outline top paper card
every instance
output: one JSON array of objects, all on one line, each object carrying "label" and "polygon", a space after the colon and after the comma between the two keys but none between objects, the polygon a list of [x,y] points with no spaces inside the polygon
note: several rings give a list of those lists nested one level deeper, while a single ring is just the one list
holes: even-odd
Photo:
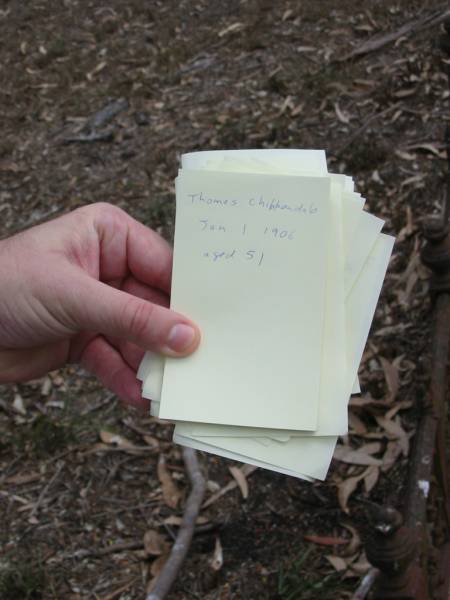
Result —
[{"label": "top paper card", "polygon": [[317,425],[328,250],[330,219],[330,181],[328,177],[306,177],[182,170],[176,182],[177,202],[173,282],[171,307],[195,320],[202,331],[202,343],[194,354],[181,360],[166,359],[160,409],[160,418],[267,428],[314,430]]}]

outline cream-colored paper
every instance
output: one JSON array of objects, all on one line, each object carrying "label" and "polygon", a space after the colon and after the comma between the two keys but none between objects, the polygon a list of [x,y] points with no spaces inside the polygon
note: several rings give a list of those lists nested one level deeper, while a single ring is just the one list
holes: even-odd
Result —
[{"label": "cream-colored paper", "polygon": [[[322,385],[318,425],[317,430],[311,435],[339,435],[345,433],[347,426],[347,399],[340,390],[340,377],[345,369],[343,362],[345,358],[341,348],[345,345],[342,318],[342,268],[339,264],[342,246],[341,233],[336,240],[337,228],[331,241],[336,250],[330,257],[327,276],[328,288],[325,322],[329,335],[324,335],[324,348],[327,352],[324,356],[326,378]],[[382,221],[366,213],[361,221],[362,235],[358,236],[358,243],[352,244],[358,256],[356,268],[362,268],[363,260],[369,253],[372,245],[374,226]],[[349,236],[362,210],[362,203],[358,200],[353,202],[355,194],[344,193],[343,212],[344,220],[344,230]],[[269,435],[277,439],[287,439],[289,435],[296,435],[292,430],[283,434],[271,430],[266,432],[258,429],[241,427],[228,431],[228,435],[247,436],[260,436]],[[332,201],[335,203],[332,224],[337,225],[341,209],[335,204],[339,201],[338,192],[348,178],[344,176],[332,175],[334,194]],[[222,433],[226,427],[197,424],[194,433],[204,435],[217,435],[215,428]],[[144,390],[144,396],[158,400],[161,394],[155,392],[153,384],[155,373]],[[352,393],[357,393],[359,389],[357,381]],[[347,220],[352,222],[352,227],[345,227]],[[364,239],[369,242],[364,246]],[[158,411],[155,406],[152,412]],[[296,434],[303,435],[305,431]],[[335,328],[340,328],[338,333]]]},{"label": "cream-colored paper", "polygon": [[319,436],[345,434],[348,429],[347,407],[348,401],[346,380],[347,366],[346,354],[342,350],[346,345],[345,330],[345,315],[343,275],[344,265],[341,216],[342,212],[342,189],[341,182],[332,180],[330,201],[331,223],[329,241],[331,250],[328,254],[328,262],[326,278],[326,294],[324,327],[321,360],[322,375],[321,379],[318,424],[315,431],[307,432],[293,431],[301,429],[293,422],[290,431],[278,432],[273,429],[265,429],[261,431],[253,427],[241,427],[229,428],[220,425],[194,424],[192,430],[194,435],[205,435],[260,436],[267,436],[281,441],[289,439],[289,435],[302,435],[307,434]]},{"label": "cream-colored paper", "polygon": [[[316,458],[309,453],[310,446],[303,444],[301,454],[297,446],[287,443],[283,451],[291,459],[286,461],[283,455],[277,462],[281,464],[267,466],[266,462],[275,461],[280,451],[279,444],[274,444],[272,448],[270,443],[261,449],[261,445],[252,443],[251,439],[238,445],[231,438],[217,437],[191,439],[185,436],[193,436],[189,427],[196,425],[184,423],[176,426],[174,440],[199,449],[217,453],[220,455],[283,472],[300,477],[315,476],[319,475],[319,468],[327,470],[332,454],[336,438],[321,442],[321,448],[327,452],[326,456],[321,455],[322,467],[315,464]],[[366,340],[386,269],[388,264],[394,239],[381,234],[348,300],[353,310],[354,319],[349,331],[349,352],[352,357],[354,369],[357,368]],[[159,356],[155,356],[152,367],[162,369],[163,359]],[[294,471],[287,469],[286,465],[292,466],[292,454],[298,458]],[[313,461],[313,469],[304,464],[305,454],[309,461]],[[151,404],[157,409],[158,401]]]},{"label": "cream-colored paper", "polygon": [[345,296],[348,296],[368,256],[370,251],[374,246],[376,242],[384,224],[383,220],[364,211],[361,211],[355,232],[352,238],[351,247],[348,252],[345,267],[344,280]]},{"label": "cream-colored paper", "polygon": [[[184,444],[191,445],[188,438],[192,438],[193,448],[199,442],[229,453],[229,456],[241,461],[243,456],[251,465],[253,460],[271,464],[275,470],[285,469],[319,479],[324,479],[329,468],[337,437],[293,437],[284,443],[270,440],[270,445],[263,445],[251,438],[221,437],[197,437],[190,433],[191,424],[181,423],[176,425],[175,436],[182,436]],[[349,298],[349,302],[354,318],[348,337],[348,351],[355,375],[366,342],[394,242],[394,238],[381,233],[364,267],[363,271],[354,286]],[[350,375],[347,382],[350,390],[354,380]]]},{"label": "cream-colored paper", "polygon": [[[213,446],[207,443],[207,440],[202,441],[189,437],[185,437],[180,434],[174,433],[173,440],[176,443],[193,448],[197,450],[216,454],[225,458],[254,465],[258,467],[274,471],[283,474],[296,477],[307,481],[312,482],[314,479],[302,473],[274,466],[274,465],[260,461],[254,458],[248,459],[248,457]],[[256,438],[257,442],[263,438]]]},{"label": "cream-colored paper", "polygon": [[165,361],[162,356],[152,353],[146,353],[146,368],[145,377],[143,380],[142,395],[146,398],[160,398],[163,380]]},{"label": "cream-colored paper", "polygon": [[[290,177],[198,171],[185,171],[179,177],[177,183],[177,219],[172,296],[172,308],[190,315],[205,333],[198,351],[182,361],[167,358],[160,407],[160,417],[168,419],[286,429],[293,422],[303,429],[314,430],[317,423],[321,344],[325,295],[324,290],[330,207],[328,178]],[[274,414],[271,403],[278,395],[284,398],[283,411]],[[302,273],[298,279],[292,277],[292,272]]]},{"label": "cream-colored paper", "polygon": [[323,150],[271,149],[269,150],[240,150],[206,151],[183,154],[181,160],[183,170],[191,170],[206,169],[218,171],[225,170],[241,170],[242,163],[246,162],[246,170],[250,167],[254,172],[261,173],[273,172],[282,173],[313,173],[318,175],[327,173],[327,166],[325,153]]},{"label": "cream-colored paper", "polygon": [[[326,377],[323,382],[320,401],[318,428],[311,435],[336,435],[345,434],[347,427],[347,404],[348,398],[339,389],[342,374],[345,370],[343,348],[345,344],[341,310],[344,308],[341,302],[342,293],[341,288],[343,284],[339,264],[341,258],[342,242],[340,239],[338,244],[333,244],[336,250],[330,253],[327,278],[328,286],[326,317],[325,321],[331,331],[331,336],[324,335],[324,347],[327,351],[324,356]],[[268,431],[241,427],[232,429],[225,426],[210,426],[206,424],[197,424],[194,433],[201,435],[209,435],[258,436],[269,435],[277,440],[288,439],[289,435],[303,435],[307,432],[300,432],[288,431],[283,433],[272,430]],[[358,263],[362,266],[360,257],[366,257],[371,248],[374,228],[373,221],[382,223],[379,219],[365,213],[366,219],[362,219],[361,226],[365,235],[360,235],[358,244],[352,244],[358,254]],[[344,217],[356,223],[357,219],[352,218],[352,213],[359,214],[362,209],[362,203],[358,202],[351,204],[352,195],[344,192]],[[336,202],[337,182],[342,187],[346,179],[351,179],[344,176],[333,175],[332,179],[335,192],[334,202]],[[144,390],[144,396],[155,399],[161,396],[154,391],[151,380]],[[339,218],[339,213],[335,208],[333,223]],[[357,381],[352,393],[359,392]],[[370,241],[369,245],[363,246],[364,239]],[[345,228],[349,236],[352,228]],[[336,327],[340,328],[339,336],[335,331]],[[155,406],[152,412],[157,411]],[[333,378],[333,368],[335,374]]]},{"label": "cream-colored paper", "polygon": [[[335,250],[329,256],[327,276],[327,286],[322,360],[323,374],[321,382],[318,425],[315,431],[310,432],[290,430],[281,432],[270,429],[259,430],[253,427],[230,427],[197,423],[193,424],[191,431],[193,435],[204,436],[217,436],[248,437],[267,436],[280,441],[287,440],[291,436],[307,436],[344,435],[348,430],[347,407],[349,397],[347,373],[347,364],[345,354],[342,350],[346,344],[344,305],[342,240],[340,236],[340,228],[330,230],[340,239],[330,239],[331,245]],[[369,218],[361,220],[361,225],[367,233],[367,246],[363,245],[364,236],[360,236],[355,249],[360,256],[367,257],[372,248],[374,226],[371,215],[364,213]],[[339,188],[343,182],[335,177],[336,183],[332,180],[332,223],[337,224],[340,216],[339,204],[340,200]],[[358,212],[363,208],[355,205],[353,210]],[[350,366],[352,374],[355,367]],[[353,387],[350,393],[354,393]]]}]

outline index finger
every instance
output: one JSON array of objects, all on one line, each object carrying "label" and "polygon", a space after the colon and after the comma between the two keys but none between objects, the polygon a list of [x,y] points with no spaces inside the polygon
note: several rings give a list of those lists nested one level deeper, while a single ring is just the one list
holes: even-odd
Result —
[{"label": "index finger", "polygon": [[107,204],[100,203],[91,206],[94,211],[94,223],[100,243],[100,280],[107,281],[123,277],[131,273],[138,280],[154,288],[158,288],[168,294],[170,293],[172,270],[172,248],[159,234],[137,221],[120,208]]}]

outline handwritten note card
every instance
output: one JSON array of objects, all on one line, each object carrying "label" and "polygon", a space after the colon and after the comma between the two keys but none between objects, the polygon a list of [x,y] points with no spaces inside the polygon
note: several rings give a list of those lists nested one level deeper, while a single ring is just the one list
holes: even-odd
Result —
[{"label": "handwritten note card", "polygon": [[151,414],[176,421],[175,442],[308,480],[325,478],[338,436],[347,431],[347,400],[357,380],[357,371],[392,249],[393,238],[379,233],[384,222],[362,210],[364,203],[348,176],[327,174],[324,151],[291,150],[202,152],[184,155],[176,184],[177,208],[171,307],[194,318],[202,330],[202,343],[196,354],[184,359],[167,359],[147,353],[139,370],[144,396],[153,399]]},{"label": "handwritten note card", "polygon": [[[172,294],[172,308],[188,315],[198,323],[203,333],[201,346],[195,354],[182,361],[174,359],[166,361],[160,412],[162,418],[234,425],[288,429],[292,422],[300,423],[304,430],[315,430],[317,423],[322,340],[330,215],[330,180],[322,177],[289,177],[197,171],[185,171],[177,179],[177,213]],[[280,396],[284,398],[283,410],[273,413],[272,402]]]}]

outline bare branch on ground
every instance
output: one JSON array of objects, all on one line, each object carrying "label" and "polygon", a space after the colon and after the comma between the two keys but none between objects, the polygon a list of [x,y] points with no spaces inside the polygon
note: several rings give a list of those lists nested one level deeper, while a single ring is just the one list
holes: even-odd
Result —
[{"label": "bare branch on ground", "polygon": [[427,27],[438,25],[450,16],[450,9],[446,9],[441,11],[437,11],[409,22],[405,24],[397,30],[381,36],[377,36],[371,39],[359,46],[339,60],[340,62],[359,57],[378,50],[404,36]]},{"label": "bare branch on ground", "polygon": [[175,542],[172,548],[168,559],[156,580],[151,592],[145,600],[162,600],[167,594],[172,586],[188,552],[194,531],[196,521],[202,502],[206,486],[205,480],[202,474],[195,450],[187,447],[183,449],[183,457],[187,473],[192,487],[191,492],[187,500],[182,522]]}]

